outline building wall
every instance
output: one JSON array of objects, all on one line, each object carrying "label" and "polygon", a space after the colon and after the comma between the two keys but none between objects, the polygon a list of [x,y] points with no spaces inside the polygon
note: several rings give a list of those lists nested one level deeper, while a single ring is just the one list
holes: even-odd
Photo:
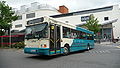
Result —
[{"label": "building wall", "polygon": [[[115,39],[116,38],[120,37],[120,28],[119,30],[120,24],[120,10],[119,5],[112,5],[114,6],[109,6],[104,8],[103,6],[103,8],[99,8],[96,10],[97,9],[84,10],[76,12],[70,13],[69,13],[65,16],[57,17],[56,19],[60,20],[61,21],[75,25],[86,23],[85,21],[81,21],[81,17],[86,17],[91,15],[89,14],[92,14],[96,17],[94,18],[98,18],[100,24],[102,24],[108,21],[115,20],[113,19],[118,19],[117,22],[116,22],[112,24],[113,30],[113,34]],[[26,5],[22,6],[21,5],[21,10],[17,11],[18,16],[19,15],[22,15],[22,20],[18,20],[13,22],[12,30],[21,30],[25,29],[25,28],[27,21],[33,19],[38,18],[44,16],[48,16],[61,15],[61,13],[57,11],[58,10],[52,8],[47,5],[40,5],[36,2],[34,3],[33,4],[32,2],[31,7],[27,7]],[[26,18],[26,14],[30,14],[28,13],[35,13],[35,17],[31,18]],[[16,28],[15,29],[15,25],[19,25],[17,24],[22,24],[22,27]],[[108,17],[108,20],[104,20],[104,17]]]},{"label": "building wall", "polygon": [[[26,26],[27,21],[32,19],[39,18],[43,16],[49,16],[53,15],[62,14],[56,10],[58,9],[56,9],[48,5],[44,4],[39,5],[38,2],[31,3],[31,6],[29,7],[25,5],[21,6],[21,9],[16,11],[16,14],[22,17],[23,18],[12,22],[12,29],[10,30],[19,30],[20,31],[26,28],[25,26]],[[31,16],[29,14],[33,13],[32,17],[33,16],[34,17],[28,18],[27,19],[27,15]],[[34,14],[35,14],[35,15],[34,16]],[[21,25],[22,25],[22,26],[21,27]],[[17,27],[16,28],[16,26],[17,26]]]},{"label": "building wall", "polygon": [[[89,10],[84,12],[82,11],[79,13],[72,13],[74,14],[70,16],[66,16],[57,18],[57,19],[65,22],[66,20],[68,24],[69,23],[72,23],[70,24],[76,25],[84,23],[87,23],[85,21],[83,22],[81,21],[81,17],[86,16],[90,16],[90,14],[92,14],[96,17],[94,18],[98,18],[99,22],[99,24],[102,24],[108,22],[106,21],[110,21],[113,20],[118,19],[116,23],[115,21],[112,25],[114,27],[113,30],[113,34],[115,39],[119,37],[120,37],[120,28],[119,30],[120,24],[120,9],[118,5],[115,5],[111,6],[111,8],[108,7],[104,9],[89,11]],[[104,20],[104,17],[108,17],[108,20]]]},{"label": "building wall", "polygon": [[104,23],[105,21],[104,22],[104,17],[109,17],[109,20],[115,19],[115,17],[113,17],[114,13],[113,14],[113,10],[108,10],[110,11],[104,11],[98,12],[84,13],[75,13],[74,15],[74,12],[72,16],[58,17],[60,18],[56,18],[63,21],[69,21],[69,23],[76,25],[80,24],[85,23],[85,21],[83,22],[81,21],[81,17],[84,16],[90,16],[90,14],[94,14],[95,18],[98,18],[100,24]]},{"label": "building wall", "polygon": [[[115,14],[112,15],[113,17],[118,19],[119,20],[115,23],[113,23],[113,32],[114,38],[117,38],[120,39],[120,9],[118,6],[120,5],[115,5],[114,8],[113,13]],[[118,38],[118,37],[119,37],[119,38]]]}]

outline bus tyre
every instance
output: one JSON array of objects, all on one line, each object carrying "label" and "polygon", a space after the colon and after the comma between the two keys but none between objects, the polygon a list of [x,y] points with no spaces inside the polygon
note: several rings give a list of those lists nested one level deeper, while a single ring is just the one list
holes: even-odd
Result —
[{"label": "bus tyre", "polygon": [[64,49],[64,53],[63,53],[65,56],[69,54],[70,53],[69,49],[70,48],[65,46]]},{"label": "bus tyre", "polygon": [[88,44],[87,49],[88,52],[90,50],[90,46]]}]

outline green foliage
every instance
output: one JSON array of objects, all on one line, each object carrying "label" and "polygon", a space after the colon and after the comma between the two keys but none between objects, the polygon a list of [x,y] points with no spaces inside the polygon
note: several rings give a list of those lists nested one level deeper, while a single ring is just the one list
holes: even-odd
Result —
[{"label": "green foliage", "polygon": [[25,47],[25,46],[24,42],[18,42],[14,44],[12,44],[12,48],[20,48],[18,49],[23,48]]},{"label": "green foliage", "polygon": [[9,48],[11,47],[7,44],[2,44],[4,45],[0,45],[1,48]]},{"label": "green foliage", "polygon": [[20,49],[25,47],[25,46],[24,42],[17,42],[17,43],[9,45],[8,44],[0,45],[1,48],[15,48]]},{"label": "green foliage", "polygon": [[[3,1],[0,1],[0,33],[2,32],[2,34],[1,33],[0,35],[2,35],[3,35],[3,34],[5,30],[7,30],[12,26],[11,22],[17,20],[18,16],[14,14],[16,13],[11,9],[13,8],[5,4],[7,2]],[[4,30],[4,31],[3,31],[3,30]]]},{"label": "green foliage", "polygon": [[93,14],[91,14],[89,20],[85,22],[88,23],[83,26],[87,27],[87,29],[94,32],[95,34],[100,31],[100,24],[98,24],[99,20],[98,22],[97,18],[95,18]]},{"label": "green foliage", "polygon": [[0,36],[1,36],[5,34],[1,29],[0,32]]}]

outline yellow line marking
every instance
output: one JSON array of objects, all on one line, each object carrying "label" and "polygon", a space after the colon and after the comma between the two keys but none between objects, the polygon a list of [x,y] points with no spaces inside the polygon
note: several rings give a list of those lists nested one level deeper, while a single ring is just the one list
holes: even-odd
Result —
[{"label": "yellow line marking", "polygon": [[50,39],[50,42],[51,40],[54,44],[54,41]]},{"label": "yellow line marking", "polygon": [[58,39],[56,42],[58,42],[60,40]]}]

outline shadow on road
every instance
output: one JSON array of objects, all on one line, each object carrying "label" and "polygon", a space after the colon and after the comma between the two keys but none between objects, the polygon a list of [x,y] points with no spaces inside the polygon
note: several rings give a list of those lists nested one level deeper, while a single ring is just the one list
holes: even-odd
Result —
[{"label": "shadow on road", "polygon": [[36,55],[27,57],[28,58],[41,60],[51,60],[57,58],[62,57],[62,55],[55,55],[51,56],[41,55]]},{"label": "shadow on road", "polygon": [[80,50],[82,51],[71,52],[69,55],[65,56],[62,54],[49,56],[43,55],[37,55],[26,57],[27,58],[33,59],[44,60],[51,60],[56,58],[65,57],[76,54],[84,53],[86,50]]},{"label": "shadow on road", "polygon": [[83,53],[87,51],[88,50],[81,50],[79,51],[71,52],[70,55],[77,54]]}]

